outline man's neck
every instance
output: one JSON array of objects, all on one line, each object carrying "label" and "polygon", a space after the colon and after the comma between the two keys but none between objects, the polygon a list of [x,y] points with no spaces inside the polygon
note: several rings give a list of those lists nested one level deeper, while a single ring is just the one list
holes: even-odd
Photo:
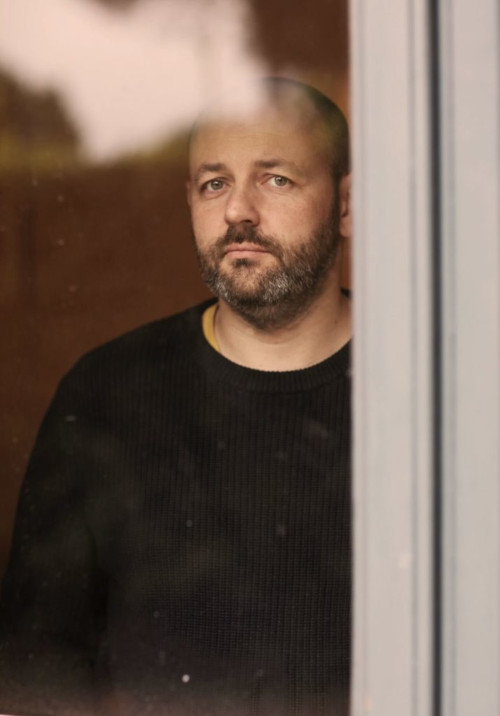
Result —
[{"label": "man's neck", "polygon": [[351,339],[351,301],[340,289],[337,282],[329,285],[307,310],[294,321],[285,327],[268,331],[255,327],[239,315],[224,301],[220,300],[215,322],[215,334],[221,353],[230,360],[246,367],[267,371],[286,371],[303,369],[319,363],[332,355]]}]

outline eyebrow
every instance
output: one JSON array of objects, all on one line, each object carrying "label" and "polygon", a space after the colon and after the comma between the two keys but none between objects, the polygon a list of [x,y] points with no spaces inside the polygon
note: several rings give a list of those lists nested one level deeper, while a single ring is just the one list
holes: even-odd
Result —
[{"label": "eyebrow", "polygon": [[200,165],[195,174],[194,179],[197,182],[201,176],[206,173],[214,173],[228,170],[227,167],[224,163],[207,163],[205,162]]},{"label": "eyebrow", "polygon": [[279,168],[283,167],[284,168],[288,167],[301,174],[304,174],[296,163],[292,161],[279,158],[271,158],[267,160],[257,160],[254,165],[259,168],[270,169]]},{"label": "eyebrow", "polygon": [[[291,168],[298,173],[302,175],[304,173],[294,161],[278,158],[272,158],[264,160],[256,160],[253,165],[258,168],[268,169],[283,168]],[[221,162],[209,163],[211,162],[205,162],[200,165],[195,174],[194,179],[197,182],[204,173],[215,173],[228,171],[227,165]]]}]

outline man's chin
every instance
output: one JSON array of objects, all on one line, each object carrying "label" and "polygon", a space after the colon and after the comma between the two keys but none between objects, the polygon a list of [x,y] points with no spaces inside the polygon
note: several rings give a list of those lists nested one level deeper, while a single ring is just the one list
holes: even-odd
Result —
[{"label": "man's chin", "polygon": [[238,286],[223,284],[218,287],[218,296],[231,306],[235,308],[241,307],[256,308],[265,307],[268,303],[265,298],[264,292],[260,287]]},{"label": "man's chin", "polygon": [[228,270],[220,271],[218,275],[218,284],[228,292],[248,299],[257,298],[265,293],[265,287],[272,283],[274,276],[268,271],[262,269],[257,262],[247,259],[237,259],[237,264],[233,266],[233,270]]}]

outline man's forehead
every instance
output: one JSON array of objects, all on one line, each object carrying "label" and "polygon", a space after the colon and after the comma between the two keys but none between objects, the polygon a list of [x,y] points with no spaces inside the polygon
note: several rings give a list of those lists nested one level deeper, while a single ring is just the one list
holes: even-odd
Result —
[{"label": "man's forehead", "polygon": [[329,155],[324,142],[308,132],[287,128],[281,125],[256,125],[249,122],[248,124],[226,124],[212,125],[200,130],[198,137],[194,140],[191,149],[189,166],[191,178],[197,180],[206,173],[233,171],[237,167],[274,170],[288,174],[305,175],[310,173],[315,166],[317,171],[320,166],[330,167]]},{"label": "man's forehead", "polygon": [[281,137],[295,137],[303,133],[304,128],[292,118],[279,113],[267,112],[256,115],[249,115],[245,117],[212,119],[198,126],[196,133],[192,139],[192,146],[195,150],[201,147],[206,148],[212,146],[233,146],[246,141],[260,143],[279,141]]},{"label": "man's forehead", "polygon": [[191,137],[190,156],[191,160],[196,159],[202,154],[225,151],[236,151],[241,155],[256,149],[274,154],[274,146],[284,146],[288,154],[299,150],[314,154],[325,151],[325,135],[324,128],[317,116],[308,111],[299,111],[286,105],[267,100],[253,105],[238,106],[236,111],[228,107],[222,111],[206,116],[198,124]]}]

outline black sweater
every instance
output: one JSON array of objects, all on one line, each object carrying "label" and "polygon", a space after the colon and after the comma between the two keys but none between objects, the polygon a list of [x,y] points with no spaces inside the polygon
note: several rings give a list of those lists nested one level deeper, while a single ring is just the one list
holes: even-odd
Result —
[{"label": "black sweater", "polygon": [[213,350],[203,337],[200,318],[206,304],[143,327],[88,353],[63,380],[43,422],[22,489],[9,567],[2,589],[0,659],[0,713],[25,714],[117,713],[124,714],[310,716],[347,713],[350,649],[351,518],[349,346],[312,368],[287,372],[264,372],[237,366]]}]

